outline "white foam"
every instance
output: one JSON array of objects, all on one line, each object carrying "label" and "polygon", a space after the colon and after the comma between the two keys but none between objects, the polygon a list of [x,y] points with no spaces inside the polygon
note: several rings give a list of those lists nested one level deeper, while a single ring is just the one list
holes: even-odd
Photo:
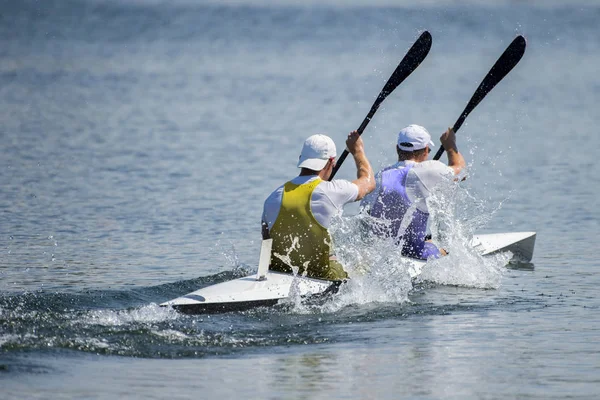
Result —
[{"label": "white foam", "polygon": [[82,323],[107,326],[117,326],[128,325],[134,323],[153,323],[174,320],[180,316],[175,310],[170,307],[160,307],[157,303],[152,303],[139,308],[124,310],[95,310],[90,312],[87,316],[82,319]]},{"label": "white foam", "polygon": [[[427,263],[417,281],[427,281],[443,285],[454,285],[478,288],[497,288],[501,285],[502,277],[511,254],[507,253],[483,257],[470,245],[470,240],[475,231],[486,225],[501,206],[501,202],[492,210],[456,182],[448,182],[438,189],[427,201],[430,214],[430,226],[434,244],[448,251],[449,255]],[[344,285],[333,301],[325,306],[329,312],[350,304],[363,304],[373,302],[384,302],[401,303],[409,301],[408,296],[413,288],[413,282],[410,272],[411,264],[401,257],[400,248],[391,241],[368,236],[364,227],[371,217],[361,214],[348,217],[334,218],[331,229],[335,242],[335,252],[351,277],[348,284]]]}]

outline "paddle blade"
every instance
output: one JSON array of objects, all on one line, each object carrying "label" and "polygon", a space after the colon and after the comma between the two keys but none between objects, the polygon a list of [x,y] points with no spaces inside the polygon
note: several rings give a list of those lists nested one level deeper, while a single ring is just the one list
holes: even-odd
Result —
[{"label": "paddle blade", "polygon": [[[485,97],[518,63],[523,56],[526,48],[526,41],[524,37],[520,35],[515,38],[496,62],[481,83],[453,127],[454,133],[459,130],[466,118]],[[442,145],[434,157],[434,160],[438,160],[445,150]]]},{"label": "paddle blade", "polygon": [[432,42],[432,36],[428,31],[424,31],[419,37],[401,61],[381,91],[375,104],[379,104],[415,70],[427,56],[431,48]]},{"label": "paddle blade", "polygon": [[[413,45],[408,51],[384,86],[371,108],[368,114],[363,121],[357,131],[361,135],[366,127],[385,98],[397,88],[421,63],[429,53],[432,43],[432,36],[428,31],[424,31]],[[335,166],[328,180],[331,181],[349,154],[346,148],[337,161]]]},{"label": "paddle blade", "polygon": [[496,85],[514,68],[524,55],[526,44],[524,36],[517,36],[507,48],[488,73],[475,92],[461,116],[454,125],[453,130],[456,132],[462,125],[465,119],[470,113]]},{"label": "paddle blade", "polygon": [[357,131],[361,135],[377,110],[379,106],[385,99],[392,92],[419,66],[429,53],[432,43],[432,36],[428,31],[424,31],[408,51],[388,80],[379,94],[366,118],[365,118]]}]

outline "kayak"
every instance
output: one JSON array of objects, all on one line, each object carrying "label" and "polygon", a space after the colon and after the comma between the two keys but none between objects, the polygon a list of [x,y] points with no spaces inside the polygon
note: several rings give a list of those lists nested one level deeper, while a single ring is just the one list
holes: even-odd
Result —
[{"label": "kayak", "polygon": [[[263,241],[257,273],[240,278],[208,286],[160,304],[165,307],[171,307],[180,312],[187,314],[196,314],[218,312],[238,311],[263,306],[271,306],[291,296],[298,296],[306,298],[334,293],[339,288],[339,283],[268,270],[271,240]],[[529,262],[533,255],[536,236],[536,232],[512,232],[474,235],[470,244],[483,256],[510,251],[514,259],[524,262]],[[409,268],[409,273],[412,278],[416,278],[421,272],[427,261],[418,259],[406,258]]]}]

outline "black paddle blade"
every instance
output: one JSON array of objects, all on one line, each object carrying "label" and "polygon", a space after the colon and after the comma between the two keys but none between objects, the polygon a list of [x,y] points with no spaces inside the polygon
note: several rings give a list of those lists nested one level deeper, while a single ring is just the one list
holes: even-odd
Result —
[{"label": "black paddle blade", "polygon": [[393,73],[379,95],[379,98],[385,98],[416,69],[427,56],[432,46],[432,36],[428,31],[424,31],[410,48]]},{"label": "black paddle blade", "polygon": [[[481,83],[453,127],[454,132],[458,131],[467,117],[475,108],[496,85],[516,66],[523,56],[526,48],[526,41],[524,37],[520,35],[515,38],[496,62]],[[438,160],[445,150],[442,145],[433,159]]]},{"label": "black paddle blade", "polygon": [[431,49],[432,41],[432,36],[428,31],[424,31],[414,43],[396,68],[379,94],[366,118],[365,118],[357,131],[361,135],[364,130],[381,104],[389,94],[393,92],[422,62],[426,57]]},{"label": "black paddle blade", "polygon": [[[376,109],[387,96],[391,93],[418,67],[428,54],[431,48],[432,42],[432,36],[428,31],[424,31],[420,36],[407,53],[395,70],[383,88],[373,106]],[[360,129],[358,133],[362,133]]]},{"label": "black paddle blade", "polygon": [[[371,108],[368,114],[363,121],[357,131],[361,135],[366,127],[385,98],[397,88],[421,63],[429,53],[432,43],[432,36],[428,31],[424,31],[419,37],[401,61],[384,86]],[[335,166],[329,179],[331,181],[348,155],[348,151],[344,150],[342,154],[337,161]]]}]

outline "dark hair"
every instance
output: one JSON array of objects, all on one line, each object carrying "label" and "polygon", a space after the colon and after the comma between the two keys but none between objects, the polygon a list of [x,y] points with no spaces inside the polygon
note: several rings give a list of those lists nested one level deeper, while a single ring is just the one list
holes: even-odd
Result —
[{"label": "dark hair", "polygon": [[[402,150],[398,145],[397,148],[397,153],[400,160],[404,160],[418,157],[425,153],[426,149],[426,148],[410,151]],[[401,145],[406,147],[410,147],[413,145],[409,143],[408,144],[408,145],[404,143],[401,143]]]}]

